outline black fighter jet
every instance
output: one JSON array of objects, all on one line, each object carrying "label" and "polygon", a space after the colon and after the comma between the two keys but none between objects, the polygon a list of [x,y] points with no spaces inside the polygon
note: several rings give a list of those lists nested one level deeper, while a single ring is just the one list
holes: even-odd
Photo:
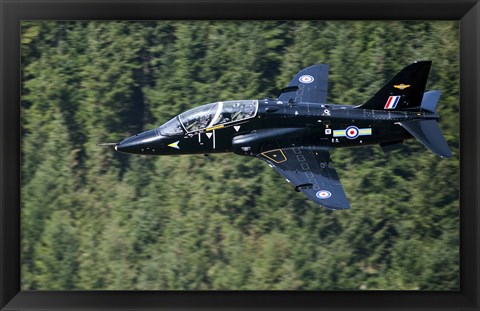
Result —
[{"label": "black fighter jet", "polygon": [[228,100],[215,102],[189,110],[175,117],[158,128],[144,132],[128,138],[115,145],[117,151],[125,153],[148,155],[206,154],[232,152],[239,155],[255,157],[266,162],[309,198],[325,208],[337,210],[351,207],[330,158],[329,149],[343,147],[355,147],[378,144],[386,152],[396,149],[407,139],[415,138],[440,157],[451,157],[451,152],[437,124],[439,117],[436,108],[441,92],[437,90],[425,92],[425,87],[431,65],[431,61],[418,61],[406,67],[366,102],[358,106],[331,104],[326,102],[328,83],[328,65],[324,64],[310,66],[298,72],[277,99]]}]

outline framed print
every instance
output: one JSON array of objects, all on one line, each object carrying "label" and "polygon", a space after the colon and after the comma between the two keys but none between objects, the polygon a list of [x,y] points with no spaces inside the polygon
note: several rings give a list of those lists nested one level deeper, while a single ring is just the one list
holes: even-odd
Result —
[{"label": "framed print", "polygon": [[[2,73],[0,138],[1,204],[1,310],[80,309],[378,309],[432,309],[479,310],[478,148],[479,22],[479,1],[374,2],[362,1],[92,1],[1,1],[0,5],[2,19],[1,52]],[[258,127],[270,122],[274,129]],[[275,119],[280,109],[283,119]]]}]

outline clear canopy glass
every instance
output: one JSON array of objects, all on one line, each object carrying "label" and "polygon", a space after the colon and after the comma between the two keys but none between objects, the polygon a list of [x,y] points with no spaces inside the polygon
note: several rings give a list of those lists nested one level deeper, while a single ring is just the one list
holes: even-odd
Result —
[{"label": "clear canopy glass", "polygon": [[183,129],[177,117],[175,117],[161,126],[159,128],[159,133],[164,136],[173,136],[181,134],[183,134]]},{"label": "clear canopy glass", "polygon": [[183,126],[187,132],[192,132],[207,128],[216,114],[216,112],[218,109],[218,103],[213,103],[191,109],[179,115],[179,119]]},{"label": "clear canopy glass", "polygon": [[209,104],[194,108],[183,113],[167,122],[158,128],[160,134],[166,136],[173,136],[183,134],[185,129],[187,133],[195,132],[220,125],[224,125],[237,122],[255,117],[258,110],[258,100],[238,100],[236,101],[232,101],[218,102]]},{"label": "clear canopy glass", "polygon": [[185,112],[179,115],[179,120],[187,132],[193,132],[209,128],[220,125],[233,123],[255,117],[258,109],[258,100],[238,100],[236,101],[232,101],[218,102],[201,106]]}]

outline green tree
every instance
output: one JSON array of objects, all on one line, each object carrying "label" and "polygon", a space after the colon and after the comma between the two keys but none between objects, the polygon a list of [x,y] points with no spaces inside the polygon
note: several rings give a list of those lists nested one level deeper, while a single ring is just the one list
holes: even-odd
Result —
[{"label": "green tree", "polygon": [[69,212],[65,210],[58,210],[53,213],[51,217],[46,223],[44,232],[40,239],[40,243],[36,245],[36,252],[39,256],[35,258],[36,274],[34,277],[36,284],[39,288],[48,288],[52,290],[65,290],[74,289],[77,287],[76,283],[78,271],[78,241],[76,228]]}]

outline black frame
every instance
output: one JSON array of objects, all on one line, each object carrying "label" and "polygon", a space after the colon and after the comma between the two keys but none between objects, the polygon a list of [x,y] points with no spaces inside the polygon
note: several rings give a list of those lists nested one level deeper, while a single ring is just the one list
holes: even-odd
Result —
[{"label": "black frame", "polygon": [[[150,309],[290,309],[294,310],[311,309],[345,309],[370,310],[379,309],[480,310],[480,229],[479,196],[480,128],[477,124],[480,120],[480,0],[256,0],[182,0],[117,0],[0,0],[1,43],[0,110],[0,280],[0,310],[105,309],[139,310]],[[460,97],[461,163],[460,222],[461,252],[460,269],[460,291],[321,291],[116,291],[20,291],[20,97],[20,20],[100,20],[186,20],[199,19],[232,20],[284,19],[295,20],[321,19],[338,20],[460,20],[460,60],[461,79]]]}]

